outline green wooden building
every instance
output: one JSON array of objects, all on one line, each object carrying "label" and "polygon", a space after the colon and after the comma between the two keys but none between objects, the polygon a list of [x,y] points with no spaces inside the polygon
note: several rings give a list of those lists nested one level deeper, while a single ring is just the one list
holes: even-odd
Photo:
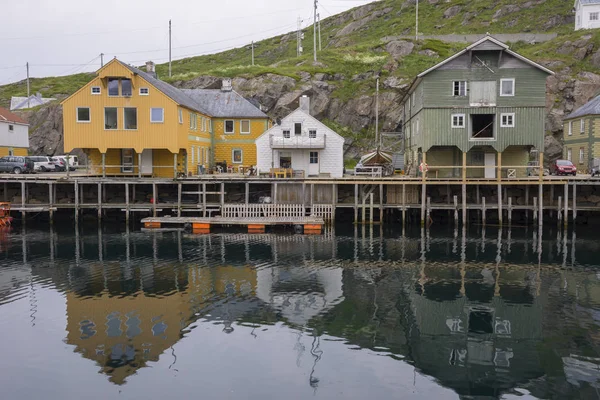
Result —
[{"label": "green wooden building", "polygon": [[545,127],[545,106],[546,78],[554,72],[510,50],[508,46],[490,36],[487,36],[418,75],[401,101],[403,108],[403,126],[407,172],[411,174],[418,173],[419,166],[424,160],[429,166],[429,177],[435,176],[447,178],[460,177],[462,165],[467,165],[467,177],[478,178],[496,178],[499,171],[505,176],[509,173],[524,177],[527,168],[510,168],[527,166],[532,150],[543,150]]},{"label": "green wooden building", "polygon": [[593,99],[564,118],[563,128],[564,150],[564,158],[572,161],[577,168],[579,172],[588,172],[594,164],[600,163],[600,95]]}]

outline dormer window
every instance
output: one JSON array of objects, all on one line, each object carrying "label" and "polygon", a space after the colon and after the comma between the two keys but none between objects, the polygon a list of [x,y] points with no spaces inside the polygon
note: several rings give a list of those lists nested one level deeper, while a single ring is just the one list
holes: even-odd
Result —
[{"label": "dormer window", "polygon": [[108,96],[113,97],[123,96],[126,97],[132,97],[132,83],[131,79],[125,78],[118,78],[112,77],[114,78],[108,78],[108,84],[107,82],[108,92]]},{"label": "dormer window", "polygon": [[301,135],[302,133],[302,123],[295,123],[294,126],[294,131],[295,135]]},{"label": "dormer window", "polygon": [[119,79],[117,78],[108,78],[108,96],[119,96]]},{"label": "dormer window", "polygon": [[121,79],[121,86],[122,96],[127,97],[133,96],[132,95],[132,83],[130,79]]}]

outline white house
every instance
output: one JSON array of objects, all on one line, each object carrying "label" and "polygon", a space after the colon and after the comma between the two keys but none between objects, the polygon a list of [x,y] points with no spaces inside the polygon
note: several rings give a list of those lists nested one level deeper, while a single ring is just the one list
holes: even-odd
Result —
[{"label": "white house", "polygon": [[28,154],[29,142],[28,123],[20,117],[6,109],[0,107],[0,157],[12,155],[17,156],[27,156]]},{"label": "white house", "polygon": [[290,168],[295,171],[304,171],[304,176],[316,176],[323,175],[333,177],[342,177],[344,165],[343,153],[344,138],[310,115],[310,99],[303,95],[300,99],[300,107],[284,118],[281,122],[268,130],[256,139],[257,155],[257,169],[261,172],[270,171],[271,168]]},{"label": "white house", "polygon": [[591,29],[600,28],[600,0],[575,0],[574,6],[575,16],[575,30],[586,29]]}]

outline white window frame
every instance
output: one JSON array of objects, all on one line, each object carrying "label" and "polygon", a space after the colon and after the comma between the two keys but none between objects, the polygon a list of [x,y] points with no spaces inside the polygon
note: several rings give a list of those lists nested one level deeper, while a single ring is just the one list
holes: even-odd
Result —
[{"label": "white window frame", "polygon": [[201,156],[200,158],[201,150],[202,150],[201,146],[197,146],[196,151],[197,149],[197,163],[200,164],[202,163],[203,165],[203,159],[201,162]]},{"label": "white window frame", "polygon": [[572,150],[573,149],[569,148],[567,150],[567,160],[572,162]]},{"label": "white window frame", "polygon": [[[150,110],[150,122],[153,123],[164,123],[164,108],[160,107],[151,107]],[[154,121],[152,118],[153,110],[161,110],[162,114],[162,119],[159,121]]]},{"label": "white window frame", "polygon": [[209,133],[213,132],[212,131],[212,119],[209,119],[208,121],[208,125]]},{"label": "white window frame", "polygon": [[[224,127],[223,125],[224,130],[224,134],[235,134],[235,120],[229,119],[228,120],[224,120]],[[227,122],[229,122],[229,120],[232,124],[232,130],[230,131],[227,130]]]},{"label": "white window frame", "polygon": [[584,134],[585,132],[585,121],[582,117],[580,120],[580,134]]},{"label": "white window frame", "polygon": [[568,136],[572,136],[572,121],[569,121],[568,124]]},{"label": "white window frame", "polygon": [[201,116],[201,131],[204,132],[206,131],[206,118],[203,116]]},{"label": "white window frame", "polygon": [[[515,96],[516,88],[515,79],[513,78],[502,78],[504,79],[500,79],[500,91],[499,96],[502,97],[513,97]],[[503,94],[502,87],[503,89],[503,83],[506,82],[511,82],[512,84],[512,90],[511,94]]]},{"label": "white window frame", "polygon": [[178,114],[179,124],[183,124],[183,110],[179,108],[178,110]]},{"label": "white window frame", "polygon": [[[319,151],[310,151],[309,154],[309,164],[313,165],[318,164],[319,164]],[[313,154],[316,154],[316,158],[313,158]],[[313,159],[317,161],[315,162],[313,162]]]},{"label": "white window frame", "polygon": [[415,92],[413,92],[411,96],[412,96],[412,102],[414,108],[415,102]]},{"label": "white window frame", "polygon": [[190,112],[189,115],[189,129],[192,130],[197,130],[197,119],[196,115],[192,112]]},{"label": "white window frame", "polygon": [[291,130],[287,129],[283,130],[282,129],[282,134],[283,138],[289,139],[290,137],[291,139]]},{"label": "white window frame", "polygon": [[[91,108],[89,107],[76,107],[76,122],[79,123],[91,123]],[[79,120],[79,109],[88,109],[89,116],[89,120]]]},{"label": "white window frame", "polygon": [[[297,136],[302,136],[303,126],[302,122],[294,122],[294,135]],[[296,125],[300,124],[300,133],[296,133]]]},{"label": "white window frame", "polygon": [[[462,80],[460,81],[453,81],[452,90],[452,96],[455,97],[467,97],[468,85],[467,81],[466,80]],[[455,90],[458,83],[458,92],[459,94],[455,94]],[[464,92],[462,91],[461,90],[461,84],[464,84]],[[465,94],[460,94],[462,93],[464,93]]]},{"label": "white window frame", "polygon": [[[243,149],[239,148],[233,148],[232,151],[231,156],[232,154],[232,163],[239,164],[243,164]],[[235,152],[238,151],[240,152],[240,161],[235,161]]]},{"label": "white window frame", "polygon": [[590,12],[589,15],[589,21],[596,21],[600,20],[600,13],[598,12]]},{"label": "white window frame", "polygon": [[317,130],[315,129],[310,129],[309,132],[309,139],[316,139],[317,137]]},{"label": "white window frame", "polygon": [[585,148],[584,147],[580,147],[579,150],[579,164],[584,164],[585,150]]},{"label": "white window frame", "polygon": [[[500,126],[503,128],[514,128],[515,126],[515,113],[501,113],[500,116]],[[508,123],[508,117],[512,118],[511,119],[511,123]],[[507,120],[505,124],[504,118],[505,118],[506,116]]]},{"label": "white window frame", "polygon": [[[139,124],[138,125],[138,120],[137,107],[124,107],[123,110],[123,129],[125,130],[132,131],[136,131]],[[125,117],[125,111],[128,109],[135,109],[136,111],[136,128],[134,129],[128,129],[126,128]]]},{"label": "white window frame", "polygon": [[[451,117],[451,125],[453,129],[462,129],[466,128],[466,115],[464,114],[452,114]],[[462,118],[462,124],[455,124],[455,117],[458,118]]]},{"label": "white window frame", "polygon": [[8,127],[8,131],[10,132],[14,132],[14,126],[13,124],[9,124]]},{"label": "white window frame", "polygon": [[[149,88],[147,87],[140,87],[139,90],[139,95],[142,96],[148,96],[149,94]],[[145,94],[144,92],[145,90]]]},{"label": "white window frame", "polygon": [[[92,86],[91,89],[91,94],[94,95],[101,95],[101,87],[99,86]],[[94,92],[95,89],[99,90],[96,92]]]},{"label": "white window frame", "polygon": [[[118,107],[104,107],[104,130],[109,131],[115,131],[119,129],[118,126]],[[112,129],[113,128],[106,128],[106,110],[109,108],[113,108],[116,110],[117,122],[116,128]]]},{"label": "white window frame", "polygon": [[[240,120],[240,134],[243,134],[247,135],[251,133],[251,121],[249,120]],[[247,122],[248,124],[248,130],[246,131],[244,131],[242,127],[244,122]]]}]

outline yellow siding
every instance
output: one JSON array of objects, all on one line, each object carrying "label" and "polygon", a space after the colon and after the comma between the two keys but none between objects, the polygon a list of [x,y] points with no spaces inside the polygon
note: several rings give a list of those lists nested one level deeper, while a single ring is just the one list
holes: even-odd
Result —
[{"label": "yellow siding", "polygon": [[[242,143],[236,144],[224,143],[220,143],[215,146],[215,162],[220,162],[227,161],[227,164],[232,166],[243,165],[245,166],[256,165],[257,160],[256,157],[256,145],[253,143]],[[232,158],[232,153],[233,149],[242,149],[242,163],[233,163]]]},{"label": "yellow siding", "polygon": [[[527,148],[518,146],[510,146],[502,152],[501,161],[502,166],[511,167],[527,166],[529,159],[529,151]],[[515,168],[516,170],[517,177],[525,177],[527,174],[527,168]],[[503,168],[503,176],[507,176],[506,168]]]},{"label": "yellow siding", "polygon": [[[451,148],[439,148],[433,149],[427,152],[426,157],[426,161],[429,168],[428,177],[436,177],[436,172],[438,177],[452,177],[453,169],[439,169],[435,166],[450,166],[454,165],[454,156],[455,148],[453,147]],[[461,160],[462,163],[462,157]]]},{"label": "yellow siding", "polygon": [[[236,165],[256,165],[256,144],[253,142],[271,126],[267,118],[243,119],[232,119],[234,122],[234,134],[225,134],[224,129],[226,119],[221,118],[219,119],[213,119],[213,129],[215,141],[214,158],[215,162],[227,161],[228,165],[233,165],[232,154],[233,149],[243,149],[243,158],[242,163]],[[242,134],[240,128],[242,120],[250,120],[250,134]]]},{"label": "yellow siding", "polygon": [[11,149],[13,150],[13,155],[16,156],[27,156],[28,154],[28,149],[26,148],[18,148],[4,147],[0,147],[0,157],[8,156]]}]

